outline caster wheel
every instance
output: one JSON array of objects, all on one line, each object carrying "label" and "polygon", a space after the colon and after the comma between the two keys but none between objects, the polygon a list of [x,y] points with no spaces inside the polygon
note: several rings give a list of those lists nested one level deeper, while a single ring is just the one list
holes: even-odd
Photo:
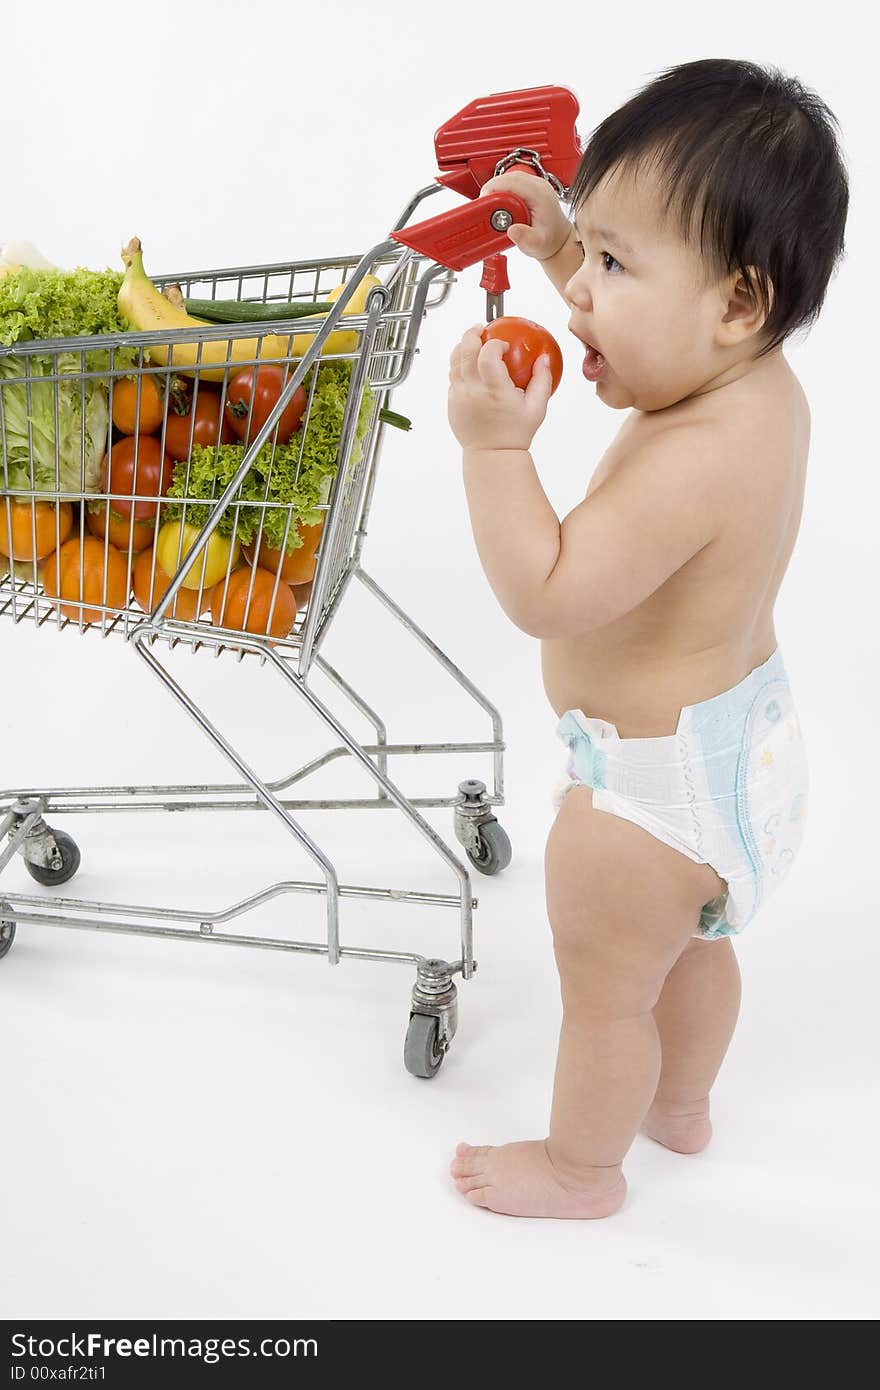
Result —
[{"label": "caster wheel", "polygon": [[16,931],[16,925],[14,921],[2,920],[0,923],[0,959],[2,959],[10,950],[14,940]]},{"label": "caster wheel", "polygon": [[81,860],[80,851],[74,840],[64,831],[52,831],[62,862],[58,869],[34,864],[26,861],[27,870],[33,879],[41,884],[49,886],[59,886],[72,878],[79,867]]},{"label": "caster wheel", "polygon": [[430,1078],[437,1074],[445,1054],[438,1041],[439,1020],[435,1017],[418,1013],[411,1015],[405,1041],[404,1058],[406,1070],[412,1075],[423,1078]]},{"label": "caster wheel", "polygon": [[489,875],[497,874],[509,865],[512,855],[511,843],[506,833],[495,818],[487,821],[479,827],[479,843],[476,850],[468,849],[467,854],[474,867],[484,874]]}]

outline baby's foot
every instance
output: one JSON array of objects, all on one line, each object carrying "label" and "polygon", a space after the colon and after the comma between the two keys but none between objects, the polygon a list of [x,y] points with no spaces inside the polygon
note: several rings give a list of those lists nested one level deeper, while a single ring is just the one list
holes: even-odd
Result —
[{"label": "baby's foot", "polygon": [[702,1151],[708,1144],[712,1134],[712,1127],[707,1106],[695,1112],[674,1114],[653,1105],[645,1117],[640,1131],[668,1148],[680,1153],[691,1154]]},{"label": "baby's foot", "polygon": [[608,1179],[604,1181],[598,1169],[596,1177],[580,1186],[566,1179],[565,1185],[557,1176],[544,1141],[521,1141],[498,1146],[475,1146],[459,1142],[450,1170],[458,1188],[471,1203],[500,1213],[522,1216],[590,1219],[609,1216],[619,1209],[625,1199],[627,1188],[624,1176],[615,1169],[608,1169]]}]

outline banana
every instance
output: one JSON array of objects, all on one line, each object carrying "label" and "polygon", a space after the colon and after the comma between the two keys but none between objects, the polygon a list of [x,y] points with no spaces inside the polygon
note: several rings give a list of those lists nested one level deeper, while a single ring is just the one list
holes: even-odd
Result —
[{"label": "banana", "polygon": [[[150,360],[173,368],[181,374],[221,382],[230,366],[255,360],[285,362],[303,357],[313,340],[313,335],[302,333],[294,336],[267,334],[259,338],[234,337],[197,342],[149,345]],[[168,333],[177,329],[204,326],[214,328],[218,326],[189,315],[179,303],[159,292],[144,272],[141,243],[135,236],[122,251],[125,274],[118,296],[119,313],[139,331]],[[356,332],[334,331],[323,345],[322,354],[352,353],[357,350],[359,338]],[[372,286],[381,283],[375,276],[367,276],[343,314],[363,313],[366,296]],[[345,286],[340,285],[326,297],[334,302]]]},{"label": "banana", "polygon": [[[290,339],[266,334],[261,338],[231,337],[227,340],[221,339],[170,344],[161,342],[148,346],[151,360],[173,368],[182,374],[210,381],[222,381],[227,371],[258,356],[260,361],[286,361],[291,355],[288,350]],[[148,278],[143,267],[142,246],[135,236],[122,251],[125,274],[118,296],[119,313],[139,331],[168,333],[178,329],[204,326],[217,327],[191,316],[164,297]]]}]

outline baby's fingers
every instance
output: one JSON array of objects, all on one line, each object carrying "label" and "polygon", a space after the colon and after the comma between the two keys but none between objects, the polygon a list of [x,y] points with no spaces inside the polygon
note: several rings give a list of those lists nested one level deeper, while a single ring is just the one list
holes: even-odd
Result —
[{"label": "baby's fingers", "polygon": [[477,357],[477,369],[481,378],[486,384],[495,386],[510,382],[510,377],[503,359],[509,345],[506,341],[492,337],[483,345]]}]

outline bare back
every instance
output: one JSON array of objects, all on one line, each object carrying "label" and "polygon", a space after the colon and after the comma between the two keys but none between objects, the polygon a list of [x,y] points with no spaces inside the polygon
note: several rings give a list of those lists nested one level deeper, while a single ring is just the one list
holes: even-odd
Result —
[{"label": "bare back", "polygon": [[802,513],[810,432],[809,406],[799,381],[780,352],[779,357],[720,391],[695,397],[665,412],[632,412],[591,476],[587,497],[623,462],[635,439],[697,421],[705,426],[706,449],[723,449],[741,481],[720,534],[636,608],[603,628],[575,637],[547,639],[541,643],[545,692],[558,716],[574,708],[615,723],[622,738],[656,737],[674,732],[682,706],[708,699],[734,686],[771,655],[777,644],[772,611],[797,538]]}]

